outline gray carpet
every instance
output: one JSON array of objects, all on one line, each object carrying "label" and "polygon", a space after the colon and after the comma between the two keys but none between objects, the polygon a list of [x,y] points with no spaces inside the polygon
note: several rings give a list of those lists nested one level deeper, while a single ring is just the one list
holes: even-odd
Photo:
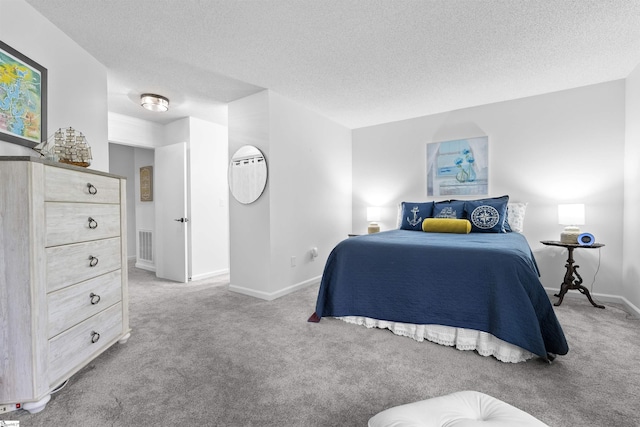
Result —
[{"label": "gray carpet", "polygon": [[593,308],[585,298],[567,298],[556,310],[570,346],[570,352],[550,365],[536,358],[520,364],[507,364],[477,354],[397,336],[388,331],[352,325],[333,319],[323,319],[318,325],[305,322],[314,310],[317,285],[269,302],[230,292],[221,279],[179,284],[155,279],[154,274],[131,267],[129,278],[132,335],[127,344],[114,346],[69,380],[68,386],[57,392],[43,412],[32,415],[23,410],[1,415],[0,420],[20,420],[20,426],[147,426],[170,425],[193,426],[366,426],[369,417],[389,407],[466,389],[481,391],[527,411],[551,426],[640,426],[640,321],[610,303],[605,310]]}]

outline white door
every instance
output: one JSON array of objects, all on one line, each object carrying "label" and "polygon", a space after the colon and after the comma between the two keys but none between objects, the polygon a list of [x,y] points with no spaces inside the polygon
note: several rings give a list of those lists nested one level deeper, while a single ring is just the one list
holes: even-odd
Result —
[{"label": "white door", "polygon": [[179,143],[163,147],[156,148],[154,160],[155,178],[154,191],[156,198],[155,206],[156,254],[156,273],[157,277],[184,283],[188,282],[187,220],[187,170],[186,143]]}]

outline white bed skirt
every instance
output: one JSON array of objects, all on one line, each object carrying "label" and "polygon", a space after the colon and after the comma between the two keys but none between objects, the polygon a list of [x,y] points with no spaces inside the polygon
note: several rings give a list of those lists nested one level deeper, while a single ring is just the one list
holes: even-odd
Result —
[{"label": "white bed skirt", "polygon": [[397,335],[408,337],[420,342],[426,340],[446,346],[454,346],[459,350],[476,350],[481,356],[492,356],[503,362],[510,363],[522,362],[535,357],[533,353],[499,339],[488,333],[475,330],[438,325],[417,325],[386,321],[356,316],[336,317],[344,322],[375,328],[388,329]]}]

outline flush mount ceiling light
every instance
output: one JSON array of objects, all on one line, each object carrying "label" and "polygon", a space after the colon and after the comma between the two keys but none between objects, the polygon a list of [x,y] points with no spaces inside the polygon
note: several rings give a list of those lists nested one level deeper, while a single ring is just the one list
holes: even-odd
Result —
[{"label": "flush mount ceiling light", "polygon": [[140,98],[141,106],[150,111],[164,112],[168,111],[169,105],[169,99],[159,95],[146,93],[142,94]]}]

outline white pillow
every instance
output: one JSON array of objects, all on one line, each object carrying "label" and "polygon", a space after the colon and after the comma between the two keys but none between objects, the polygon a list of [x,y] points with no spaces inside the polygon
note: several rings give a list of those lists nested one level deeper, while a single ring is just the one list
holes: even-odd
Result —
[{"label": "white pillow", "polygon": [[517,202],[509,202],[507,205],[507,220],[512,231],[515,232],[522,233],[523,231],[524,221],[527,203]]}]

